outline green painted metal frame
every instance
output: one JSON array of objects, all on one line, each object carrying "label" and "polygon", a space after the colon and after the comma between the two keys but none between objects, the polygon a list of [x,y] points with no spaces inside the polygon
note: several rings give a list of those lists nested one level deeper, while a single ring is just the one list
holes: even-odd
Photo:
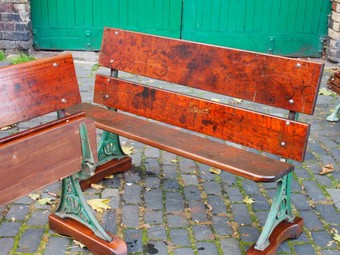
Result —
[{"label": "green painted metal frame", "polygon": [[331,114],[327,117],[327,121],[334,122],[340,121],[339,120],[338,114],[340,113],[340,104],[338,104],[334,110],[332,114]]},{"label": "green painted metal frame", "polygon": [[58,216],[62,218],[71,218],[81,223],[89,228],[93,231],[96,236],[111,243],[112,239],[101,226],[96,219],[93,214],[90,208],[87,204],[82,192],[79,182],[92,176],[94,172],[96,166],[93,159],[93,155],[90,146],[86,126],[84,123],[80,126],[80,133],[82,148],[82,161],[81,170],[77,173],[71,176],[67,177],[62,180],[62,192],[58,208],[55,213]]}]

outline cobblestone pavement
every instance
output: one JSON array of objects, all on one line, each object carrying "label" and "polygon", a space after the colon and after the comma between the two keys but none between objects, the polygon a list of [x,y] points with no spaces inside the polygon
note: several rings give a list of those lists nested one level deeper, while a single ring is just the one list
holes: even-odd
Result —
[{"label": "cobblestone pavement", "polygon": [[[96,215],[106,230],[116,233],[126,239],[130,254],[172,254],[176,255],[207,254],[244,254],[245,250],[257,239],[269,209],[271,199],[275,191],[275,184],[257,183],[223,172],[219,175],[211,173],[208,166],[129,140],[122,139],[123,146],[128,145],[134,148],[132,156],[134,167],[129,171],[102,182],[104,189],[88,189],[85,193],[87,199],[96,198],[108,198],[112,209]],[[295,214],[304,218],[305,222],[303,234],[297,239],[285,242],[279,248],[278,254],[307,254],[340,255],[340,244],[334,240],[337,230],[340,235],[340,183],[340,148],[339,144],[340,124],[327,122],[325,118],[340,101],[340,97],[319,95],[315,116],[311,117],[302,115],[300,119],[311,121],[312,127],[305,163],[297,163],[294,178],[292,199]],[[86,248],[82,248],[68,238],[60,236],[49,230],[47,222],[49,214],[55,209],[57,201],[46,205],[41,205],[27,196],[7,206],[0,208],[0,255],[15,254],[43,254],[47,255],[76,254],[91,254]],[[94,73],[103,71],[93,63],[77,61],[76,68],[83,99],[90,102],[93,95]],[[42,197],[56,199],[54,193],[59,193],[60,183],[56,183],[36,193]],[[20,125],[15,129],[6,132],[14,132],[53,118],[49,115]],[[325,175],[319,175],[322,166],[331,163],[335,168],[335,172]],[[322,84],[323,88],[332,70],[326,68]],[[253,198],[255,202],[251,205],[243,202],[246,197]],[[223,102],[236,102],[227,98],[218,98]],[[132,75],[130,79],[138,79]],[[206,95],[210,99],[214,95]],[[247,103],[241,101],[240,106]],[[7,135],[3,131],[0,136]],[[272,112],[270,108],[263,109]],[[147,79],[149,83],[156,83]],[[160,86],[170,86],[166,84]]]}]

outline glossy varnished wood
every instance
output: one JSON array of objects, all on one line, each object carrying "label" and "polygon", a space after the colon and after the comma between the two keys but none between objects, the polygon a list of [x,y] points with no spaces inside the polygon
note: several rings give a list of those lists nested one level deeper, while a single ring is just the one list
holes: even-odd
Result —
[{"label": "glossy varnished wood", "polygon": [[330,76],[330,77],[327,83],[329,89],[337,93],[338,94],[340,94],[340,71],[337,72]]},{"label": "glossy varnished wood", "polygon": [[303,161],[306,148],[309,131],[309,124],[301,123],[269,115],[206,100],[174,92],[117,79],[102,75],[97,75],[94,96],[94,102],[141,116],[153,119],[186,129],[243,145],[291,159]]},{"label": "glossy varnished wood", "polygon": [[89,104],[85,103],[68,108],[68,113],[74,113],[82,111],[86,112],[86,116],[91,118],[96,122],[96,126],[100,128],[114,133],[170,152],[185,157],[207,164],[256,181],[271,182],[278,179],[294,169],[293,165],[286,163],[264,156],[233,147],[201,137],[197,136],[169,127],[164,126],[147,120],[137,118],[113,111],[109,111],[104,108]]},{"label": "glossy varnished wood", "polygon": [[[96,152],[96,145],[95,126],[93,121],[83,117],[75,118],[72,116],[44,125],[44,128],[36,128],[24,132],[24,134],[17,134],[11,137],[0,140],[0,176],[4,177],[0,179],[0,206],[8,203],[32,192],[73,174],[79,171],[81,167],[82,158],[81,143],[79,130],[81,123],[85,123],[89,134],[92,150]],[[95,153],[94,158],[97,159]]]},{"label": "glossy varnished wood", "polygon": [[77,240],[83,244],[95,255],[127,255],[127,247],[125,243],[122,239],[115,235],[108,233],[112,238],[112,242],[107,242],[95,236],[93,232],[88,228],[76,221],[72,219],[68,218],[63,219],[59,217],[52,213],[49,217],[49,221],[50,229],[60,234],[71,237]]},{"label": "glossy varnished wood", "polygon": [[301,60],[238,50],[178,40],[109,28],[105,28],[99,60],[100,64],[107,67],[128,72],[197,88],[277,107],[308,114],[313,113],[323,68],[323,64]]},{"label": "glossy varnished wood", "polygon": [[246,255],[275,255],[277,254],[277,250],[282,242],[283,242],[288,239],[293,239],[298,238],[301,234],[303,230],[303,219],[298,217],[292,222],[282,222],[275,228],[270,236],[269,240],[270,244],[265,250],[261,251],[255,249],[254,246],[253,246],[247,250]]},{"label": "glossy varnished wood", "polygon": [[62,109],[81,102],[81,99],[75,72],[72,55],[68,54],[45,59],[38,60],[31,62],[0,68],[0,127],[23,121],[51,112]]}]

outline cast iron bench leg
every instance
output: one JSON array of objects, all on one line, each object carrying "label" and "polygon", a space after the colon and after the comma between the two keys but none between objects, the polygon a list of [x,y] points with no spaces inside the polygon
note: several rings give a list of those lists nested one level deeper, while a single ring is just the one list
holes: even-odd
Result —
[{"label": "cast iron bench leg", "polygon": [[95,166],[87,135],[86,126],[83,124],[80,128],[80,132],[82,147],[82,153],[83,157],[82,162],[82,167],[81,171],[73,175],[62,180],[62,193],[59,206],[56,212],[49,217],[50,228],[57,233],[71,237],[79,241],[95,254],[105,255],[118,254],[116,255],[127,254],[127,247],[123,240],[116,236],[106,232],[97,221],[88,205],[87,204],[82,192],[79,182],[93,175]]},{"label": "cast iron bench leg", "polygon": [[337,115],[339,114],[340,110],[340,104],[338,104],[333,113],[327,117],[327,121],[334,122],[335,122],[339,121],[339,117]]},{"label": "cast iron bench leg", "polygon": [[295,218],[292,213],[291,204],[291,193],[292,173],[290,173],[285,176],[277,181],[277,186],[276,191],[266,222],[259,238],[255,245],[250,248],[247,252],[247,254],[276,254],[276,251],[280,244],[287,239],[296,238],[302,233],[303,219],[301,218]]}]

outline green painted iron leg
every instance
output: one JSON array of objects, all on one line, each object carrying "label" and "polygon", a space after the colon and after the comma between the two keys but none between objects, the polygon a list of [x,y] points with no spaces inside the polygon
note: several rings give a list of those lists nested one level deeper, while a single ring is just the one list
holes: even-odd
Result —
[{"label": "green painted iron leg", "polygon": [[280,222],[284,221],[293,222],[295,217],[292,213],[291,202],[291,191],[292,177],[292,173],[290,173],[285,176],[277,181],[277,186],[276,191],[267,220],[265,224],[261,234],[257,242],[256,241],[255,249],[263,251],[270,244],[268,239],[274,229]]},{"label": "green painted iron leg", "polygon": [[112,159],[118,159],[122,158],[126,156],[121,147],[119,137],[118,135],[105,131],[103,131],[102,138],[99,145],[98,154],[99,165],[103,164],[111,160]]}]

